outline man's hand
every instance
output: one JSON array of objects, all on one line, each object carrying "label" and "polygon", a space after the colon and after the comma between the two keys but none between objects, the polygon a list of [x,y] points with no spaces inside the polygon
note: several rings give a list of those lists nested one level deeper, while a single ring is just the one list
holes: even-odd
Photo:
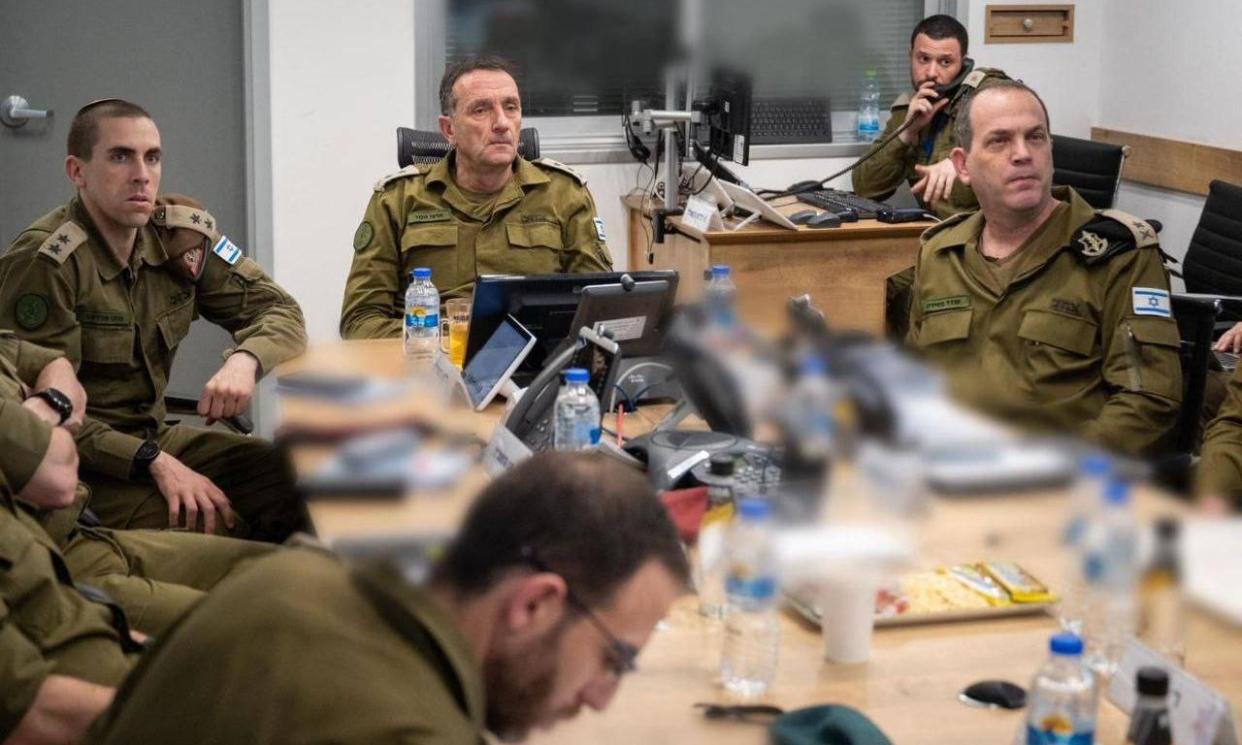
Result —
[{"label": "man's hand", "polygon": [[912,193],[921,198],[928,207],[932,207],[935,203],[948,197],[957,179],[957,172],[951,160],[947,158],[936,163],[927,166],[916,164],[914,167],[917,175],[921,177],[911,188]]},{"label": "man's hand", "polygon": [[1242,353],[1242,322],[1239,322],[1223,334],[1213,346],[1213,350],[1220,352]]},{"label": "man's hand", "polygon": [[[83,423],[86,411],[87,395],[76,375],[70,362],[65,358],[59,358],[45,366],[36,380],[33,392],[37,393],[48,388],[55,388],[68,397],[73,406],[72,412],[62,425],[71,432],[76,432]],[[29,408],[50,424],[56,427],[59,423],[59,416],[42,398],[30,398],[23,405]]]},{"label": "man's hand", "polygon": [[49,445],[38,467],[18,496],[24,501],[41,509],[60,509],[73,505],[78,479],[79,458],[73,436],[62,428],[57,427],[52,429]]},{"label": "man's hand", "polygon": [[234,516],[228,498],[209,479],[194,471],[166,452],[161,452],[150,465],[150,474],[169,505],[169,523],[171,527],[181,526],[181,511],[185,510],[185,528],[196,531],[200,514],[204,533],[212,534],[215,530],[218,514],[224,525],[231,529],[234,525]]},{"label": "man's hand", "polygon": [[245,352],[231,354],[222,367],[207,383],[200,398],[197,410],[199,415],[206,418],[208,425],[244,412],[253,394],[257,379],[258,363],[256,358]]},{"label": "man's hand", "polygon": [[30,707],[8,737],[3,741],[3,745],[44,745],[79,742],[90,725],[110,703],[115,693],[114,689],[58,674],[53,674],[44,679]]},{"label": "man's hand", "polygon": [[911,100],[907,109],[905,123],[906,128],[897,136],[901,141],[909,146],[917,142],[923,132],[933,119],[934,115],[946,107],[950,99],[946,97],[938,97],[934,89],[935,85],[934,81],[927,81],[920,86]]}]

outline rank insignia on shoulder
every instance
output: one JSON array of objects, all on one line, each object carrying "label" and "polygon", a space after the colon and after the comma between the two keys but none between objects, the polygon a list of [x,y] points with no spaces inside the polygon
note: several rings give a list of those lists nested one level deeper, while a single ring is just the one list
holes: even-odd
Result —
[{"label": "rank insignia on shoulder", "polygon": [[1157,288],[1135,287],[1132,290],[1132,308],[1135,315],[1160,317],[1165,318],[1172,318],[1170,292]]},{"label": "rank insignia on shoulder", "polygon": [[586,185],[586,179],[582,174],[571,167],[565,164],[550,158],[545,157],[541,157],[531,162],[537,165],[562,172],[572,177],[577,181],[579,185]]},{"label": "rank insignia on shoulder", "polygon": [[1077,241],[1081,255],[1092,258],[1103,255],[1109,246],[1108,240],[1090,231],[1083,230],[1080,234]]},{"label": "rank insignia on shoulder", "polygon": [[212,252],[231,266],[237,263],[242,257],[242,253],[241,249],[231,242],[227,237],[222,235],[212,248]]},{"label": "rank insignia on shoulder", "polygon": [[48,236],[39,247],[38,254],[49,258],[59,265],[63,264],[77,247],[87,241],[87,235],[83,229],[74,222],[70,221],[61,225]]},{"label": "rank insignia on shoulder", "polygon": [[373,191],[382,192],[388,184],[396,180],[403,178],[419,175],[422,172],[417,164],[412,164],[400,170],[385,176],[375,183]]}]

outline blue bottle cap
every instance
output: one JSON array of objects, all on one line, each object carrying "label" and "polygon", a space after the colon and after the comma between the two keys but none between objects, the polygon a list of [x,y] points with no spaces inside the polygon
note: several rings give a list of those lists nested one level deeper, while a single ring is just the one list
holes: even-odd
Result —
[{"label": "blue bottle cap", "polygon": [[1083,457],[1080,461],[1079,465],[1081,475],[1089,477],[1106,478],[1110,476],[1112,471],[1112,462],[1109,457],[1101,453],[1092,453]]},{"label": "blue bottle cap", "polygon": [[827,362],[821,355],[811,354],[802,358],[799,365],[800,372],[805,375],[826,375],[828,371],[828,366]]},{"label": "blue bottle cap", "polygon": [[412,274],[415,279],[430,279],[432,274],[431,269],[426,267],[419,267],[414,269]]},{"label": "blue bottle cap", "polygon": [[713,278],[722,277],[728,277],[731,272],[730,267],[727,265],[718,264],[711,267],[711,273]]},{"label": "blue bottle cap", "polygon": [[1082,654],[1083,650],[1083,643],[1080,637],[1071,633],[1058,633],[1051,637],[1050,644],[1050,649],[1053,654],[1069,656],[1078,656]]},{"label": "blue bottle cap", "polygon": [[589,380],[589,374],[587,370],[582,368],[569,368],[564,371],[564,378],[567,383],[587,383]]},{"label": "blue bottle cap", "polygon": [[741,518],[748,520],[762,520],[770,517],[770,506],[765,500],[753,499],[744,499],[740,501],[738,507]]},{"label": "blue bottle cap", "polygon": [[1124,506],[1128,505],[1130,500],[1129,485],[1125,481],[1114,479],[1108,482],[1104,489],[1104,503],[1111,506]]}]

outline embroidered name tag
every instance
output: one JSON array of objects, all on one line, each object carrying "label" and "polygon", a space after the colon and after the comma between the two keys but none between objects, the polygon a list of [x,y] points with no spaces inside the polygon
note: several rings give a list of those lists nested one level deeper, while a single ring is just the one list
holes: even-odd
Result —
[{"label": "embroidered name tag", "polygon": [[963,309],[971,307],[971,298],[967,295],[953,296],[933,299],[924,301],[922,308],[924,313],[933,313],[941,311],[950,310]]},{"label": "embroidered name tag", "polygon": [[242,251],[225,236],[222,236],[213,247],[211,251],[230,265],[234,265],[242,256]]},{"label": "embroidered name tag", "polygon": [[450,220],[451,214],[448,210],[424,210],[422,211],[411,211],[407,217],[407,224],[416,223],[426,223]]},{"label": "embroidered name tag", "polygon": [[1155,288],[1134,287],[1132,291],[1132,301],[1133,311],[1136,315],[1153,316],[1168,318],[1172,318],[1170,295],[1168,291]]},{"label": "embroidered name tag", "polygon": [[84,326],[107,327],[124,327],[132,325],[132,320],[128,314],[110,311],[101,311],[79,310],[76,314],[78,321]]}]

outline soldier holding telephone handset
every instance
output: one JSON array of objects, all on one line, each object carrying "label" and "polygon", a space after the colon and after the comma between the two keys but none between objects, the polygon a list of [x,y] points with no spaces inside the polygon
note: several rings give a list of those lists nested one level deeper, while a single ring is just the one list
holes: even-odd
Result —
[{"label": "soldier holding telephone handset", "polygon": [[[915,91],[900,96],[891,106],[891,114],[886,128],[873,147],[880,151],[863,159],[853,173],[852,189],[867,198],[885,199],[895,191],[903,179],[909,182],[913,192],[924,208],[942,218],[979,207],[971,188],[959,182],[948,156],[955,145],[954,124],[962,100],[971,92],[1007,77],[1002,71],[984,68],[975,69],[973,60],[967,58],[968,40],[966,28],[947,14],[927,17],[917,25],[911,36],[911,81]],[[894,139],[893,133],[905,127]]]}]

